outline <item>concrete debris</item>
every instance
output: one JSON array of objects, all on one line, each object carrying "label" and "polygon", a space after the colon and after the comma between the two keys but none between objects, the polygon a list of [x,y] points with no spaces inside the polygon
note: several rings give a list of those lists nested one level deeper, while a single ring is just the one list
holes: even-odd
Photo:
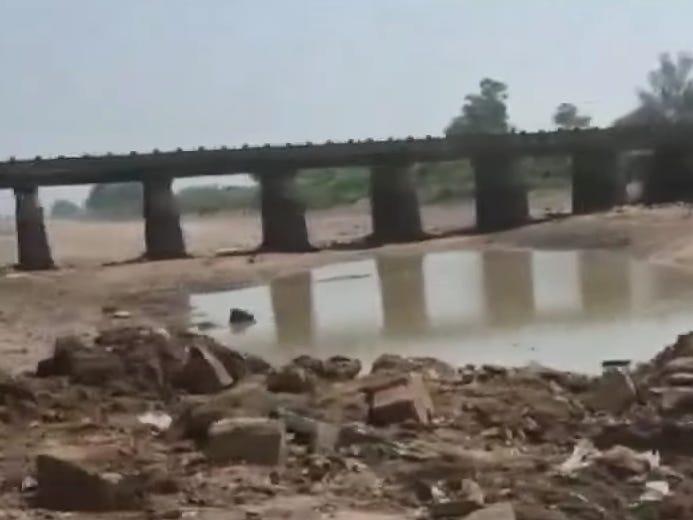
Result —
[{"label": "concrete debris", "polygon": [[586,400],[588,405],[594,410],[599,411],[603,411],[612,414],[618,414],[624,411],[636,401],[638,396],[637,390],[630,374],[626,370],[619,368],[608,370],[604,373],[592,391],[590,397]]},{"label": "concrete debris", "polygon": [[206,348],[202,346],[194,346],[189,349],[189,356],[187,362],[176,378],[175,382],[177,386],[186,390],[191,393],[200,394],[207,394],[216,393],[232,385],[234,381],[222,363]]},{"label": "concrete debris", "polygon": [[326,379],[333,381],[346,381],[354,379],[361,372],[361,363],[359,360],[342,356],[334,356],[327,359],[323,364],[320,375]]},{"label": "concrete debris", "polygon": [[261,418],[249,418],[227,418],[212,423],[208,431],[207,440],[203,447],[203,451],[209,460],[216,463],[225,463],[229,462],[238,463],[242,462],[250,464],[267,465],[275,465],[282,464],[286,457],[286,442],[285,427],[281,421]]},{"label": "concrete debris", "polygon": [[371,424],[382,426],[390,424],[411,421],[421,424],[427,424],[431,421],[433,414],[433,403],[420,374],[413,374],[409,376],[397,378],[367,390],[367,397],[369,405],[369,420]]},{"label": "concrete debris", "polygon": [[302,367],[290,364],[285,366],[277,371],[271,372],[267,378],[267,387],[269,391],[280,393],[298,393],[311,392],[315,389],[316,383],[316,379],[313,374]]},{"label": "concrete debris", "polygon": [[638,500],[641,502],[660,502],[667,496],[670,494],[670,488],[668,482],[664,480],[658,481],[649,481],[645,483],[645,490]]},{"label": "concrete debris", "polygon": [[36,465],[38,487],[36,502],[38,506],[48,509],[64,511],[108,511],[141,509],[144,501],[139,477],[128,477],[112,472],[99,473],[86,468],[83,463],[45,454],[37,456]]}]

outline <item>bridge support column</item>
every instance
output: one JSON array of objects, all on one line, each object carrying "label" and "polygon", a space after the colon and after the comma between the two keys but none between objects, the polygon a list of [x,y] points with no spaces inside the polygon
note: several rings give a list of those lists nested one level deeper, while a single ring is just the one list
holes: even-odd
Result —
[{"label": "bridge support column", "polygon": [[422,238],[423,234],[419,207],[415,183],[415,173],[411,165],[395,164],[377,166],[372,168],[370,178],[370,190],[373,237],[376,241],[386,243],[408,242]]},{"label": "bridge support column", "polygon": [[527,221],[529,216],[529,209],[526,184],[522,175],[517,166],[517,159],[514,155],[500,152],[491,152],[477,155],[472,158],[472,165],[474,170],[476,205],[476,221],[477,229],[481,231],[493,231],[505,229],[520,225]]},{"label": "bridge support column", "polygon": [[282,171],[275,171],[265,172],[260,175],[261,195],[262,230],[263,236],[262,249],[280,252],[303,252],[313,250],[309,242],[305,216],[305,206],[299,199],[296,189],[295,182],[296,170]]},{"label": "bridge support column", "polygon": [[146,257],[151,260],[159,260],[181,258],[187,256],[180,221],[180,217],[177,202],[172,190],[172,179],[167,178],[144,180],[144,198],[143,211],[145,222],[145,233]]},{"label": "bridge support column", "polygon": [[693,200],[693,167],[686,162],[686,154],[684,150],[670,147],[662,147],[654,150],[651,166],[645,176],[643,190],[643,201],[647,204],[653,204]]},{"label": "bridge support column", "polygon": [[50,269],[54,267],[44,222],[43,210],[38,197],[38,189],[34,186],[24,188],[15,188],[16,208],[16,219],[18,262],[18,268],[25,270],[39,270]]},{"label": "bridge support column", "polygon": [[583,214],[608,210],[613,207],[625,203],[626,199],[626,181],[624,171],[620,168],[618,153],[614,151],[605,149],[581,150],[574,153],[572,159],[572,213],[577,214]]}]

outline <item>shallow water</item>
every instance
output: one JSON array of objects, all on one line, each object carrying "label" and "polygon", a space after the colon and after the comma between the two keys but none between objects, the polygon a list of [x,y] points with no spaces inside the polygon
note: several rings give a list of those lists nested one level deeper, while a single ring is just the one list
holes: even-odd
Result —
[{"label": "shallow water", "polygon": [[[603,251],[546,252],[542,251],[451,251],[420,255],[380,255],[373,259],[333,265],[276,280],[267,285],[224,292],[191,295],[193,316],[214,326],[205,331],[233,347],[260,355],[273,362],[282,363],[304,352],[321,357],[341,354],[359,357],[366,365],[383,353],[438,357],[456,365],[487,363],[519,366],[534,361],[557,368],[592,373],[600,372],[601,360],[616,358],[647,360],[678,335],[693,328],[693,276],[678,270],[637,261],[625,255]],[[246,308],[255,315],[258,323],[242,331],[232,331],[227,324],[230,307]]]}]

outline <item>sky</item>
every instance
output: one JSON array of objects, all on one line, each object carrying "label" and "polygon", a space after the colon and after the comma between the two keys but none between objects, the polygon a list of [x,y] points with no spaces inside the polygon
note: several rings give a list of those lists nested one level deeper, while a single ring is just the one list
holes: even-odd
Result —
[{"label": "sky", "polygon": [[[152,150],[186,147],[295,142],[439,134],[485,76],[508,84],[510,122],[525,130],[550,128],[553,109],[561,102],[571,102],[592,116],[595,124],[606,125],[636,106],[635,87],[643,86],[661,51],[693,50],[693,2],[685,0],[359,0],[0,0],[0,158]],[[87,188],[42,189],[44,205],[61,196],[80,200]],[[0,213],[12,206],[11,193],[0,190]]]}]

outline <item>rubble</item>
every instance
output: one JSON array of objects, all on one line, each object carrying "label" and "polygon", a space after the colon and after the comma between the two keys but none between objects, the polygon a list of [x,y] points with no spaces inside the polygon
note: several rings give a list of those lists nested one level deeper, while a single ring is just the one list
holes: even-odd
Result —
[{"label": "rubble", "polygon": [[211,424],[209,428],[203,450],[208,459],[216,463],[231,462],[243,462],[251,464],[268,465],[278,465],[284,462],[286,455],[286,446],[285,429],[282,422],[270,419],[245,417],[222,419]]},{"label": "rubble", "polygon": [[421,376],[416,373],[406,377],[401,377],[377,386],[368,389],[369,411],[369,423],[381,426],[410,420],[422,424],[428,424],[431,420],[433,413],[433,404]]},{"label": "rubble", "polygon": [[36,460],[37,488],[36,502],[38,506],[48,509],[64,511],[109,511],[141,509],[144,503],[140,478],[136,476],[124,476],[118,473],[110,472],[99,473],[85,466],[85,461],[65,458],[48,454],[40,454]]},{"label": "rubble", "polygon": [[[299,510],[292,500],[311,500],[305,511],[340,518],[348,511],[397,518],[427,517],[478,520],[590,520],[601,518],[691,518],[693,409],[690,361],[693,357],[693,336],[685,335],[650,362],[629,371],[622,365],[608,367],[602,377],[594,378],[538,366],[511,368],[492,365],[455,368],[437,360],[389,355],[377,359],[371,372],[363,375],[358,360],[340,356],[323,360],[303,355],[277,370],[261,359],[228,348],[203,335],[124,325],[102,331],[93,338],[70,336],[57,339],[53,355],[39,364],[35,377],[0,374],[0,438],[3,442],[0,511],[21,511],[15,517],[35,518],[38,506],[58,510],[133,511],[151,518],[216,515],[222,518],[266,513],[269,502],[287,513]],[[14,409],[18,402],[32,408],[32,414],[18,421]]]}]

